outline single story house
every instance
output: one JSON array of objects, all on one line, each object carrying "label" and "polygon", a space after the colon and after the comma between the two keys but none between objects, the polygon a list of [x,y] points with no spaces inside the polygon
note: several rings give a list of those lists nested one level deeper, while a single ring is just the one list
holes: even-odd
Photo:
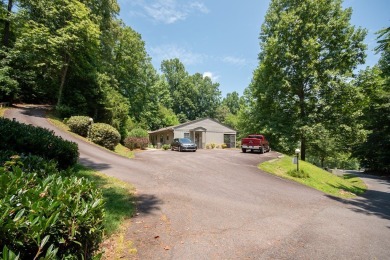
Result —
[{"label": "single story house", "polygon": [[224,125],[213,119],[209,118],[203,118],[199,119],[174,126],[172,126],[149,132],[149,137],[150,143],[159,147],[164,144],[170,144],[174,138],[188,138],[192,140],[201,149],[206,147],[206,143],[207,145],[213,143],[219,145],[226,143],[227,147],[236,147],[236,131],[233,129]]}]

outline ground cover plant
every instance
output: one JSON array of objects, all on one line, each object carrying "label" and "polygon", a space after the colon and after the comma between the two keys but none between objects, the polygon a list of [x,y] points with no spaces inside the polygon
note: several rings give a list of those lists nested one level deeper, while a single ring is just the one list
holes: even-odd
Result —
[{"label": "ground cover plant", "polygon": [[57,170],[54,161],[45,161],[35,157],[13,155],[10,160],[4,163],[0,170],[0,206],[1,210],[0,219],[0,249],[3,253],[2,258],[6,259],[13,253],[23,259],[39,259],[43,256],[47,259],[92,259],[96,254],[103,237],[103,228],[104,206],[103,197],[101,191],[95,187],[94,183],[83,177],[79,177],[73,170],[61,171]]},{"label": "ground cover plant", "polygon": [[260,164],[259,167],[262,170],[275,175],[298,182],[331,195],[343,198],[347,198],[354,197],[365,192],[367,187],[361,179],[352,175],[344,175],[344,177],[340,177],[304,161],[299,161],[300,171],[304,172],[304,174],[296,175],[290,173],[296,171],[296,165],[292,163],[292,157],[286,156],[282,156],[282,157],[269,161]]}]

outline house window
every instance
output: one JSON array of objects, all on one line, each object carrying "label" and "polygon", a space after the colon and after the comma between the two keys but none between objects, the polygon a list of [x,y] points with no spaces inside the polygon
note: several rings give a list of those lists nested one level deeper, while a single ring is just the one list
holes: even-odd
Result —
[{"label": "house window", "polygon": [[188,138],[189,140],[190,136],[190,133],[184,133],[184,138]]},{"label": "house window", "polygon": [[167,134],[166,139],[168,142],[169,140],[169,134]]}]

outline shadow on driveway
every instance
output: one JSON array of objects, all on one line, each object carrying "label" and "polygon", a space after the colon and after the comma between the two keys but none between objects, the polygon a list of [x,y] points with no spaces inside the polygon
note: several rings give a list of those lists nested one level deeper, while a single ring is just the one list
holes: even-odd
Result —
[{"label": "shadow on driveway", "polygon": [[[328,195],[329,198],[336,200],[350,206],[350,209],[356,212],[361,213],[367,215],[373,215],[378,216],[384,219],[390,220],[390,183],[389,179],[379,177],[370,175],[362,174],[357,174],[353,173],[364,180],[363,181],[367,184],[368,188],[366,192],[360,196],[356,198],[350,199],[343,199],[335,197]],[[342,187],[339,188],[342,189]]]},{"label": "shadow on driveway", "polygon": [[83,165],[84,166],[91,168],[95,170],[100,171],[112,168],[113,167],[109,164],[105,163],[96,163],[92,161],[87,158],[83,157],[79,157],[79,163]]},{"label": "shadow on driveway", "polygon": [[160,210],[160,209],[159,205],[163,204],[162,200],[160,200],[157,196],[150,194],[143,194],[136,196],[137,206],[137,211],[140,213],[145,214],[149,214],[154,213],[152,212],[156,210]]}]

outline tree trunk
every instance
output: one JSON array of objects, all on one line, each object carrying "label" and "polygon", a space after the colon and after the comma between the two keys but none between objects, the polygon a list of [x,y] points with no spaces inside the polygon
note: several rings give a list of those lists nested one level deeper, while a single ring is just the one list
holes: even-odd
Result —
[{"label": "tree trunk", "polygon": [[[304,122],[305,122],[306,115],[305,106],[304,95],[305,97],[304,90],[304,84],[302,84],[302,88],[300,89],[298,94],[299,98],[300,116],[301,121]],[[305,161],[306,155],[306,142],[305,133],[301,133],[301,160],[304,161]]]},{"label": "tree trunk", "polygon": [[301,160],[304,161],[305,161],[306,155],[306,141],[305,137],[302,137],[301,140]]},{"label": "tree trunk", "polygon": [[3,46],[5,47],[9,47],[9,43],[10,27],[10,21],[9,21],[11,14],[13,4],[13,0],[9,0],[8,2],[7,13],[7,18],[5,20],[4,30],[3,41]]},{"label": "tree trunk", "polygon": [[63,90],[64,88],[66,78],[69,65],[70,58],[69,55],[65,54],[64,61],[65,61],[62,69],[61,78],[61,82],[59,90],[57,105],[58,106],[60,106],[62,103]]}]

